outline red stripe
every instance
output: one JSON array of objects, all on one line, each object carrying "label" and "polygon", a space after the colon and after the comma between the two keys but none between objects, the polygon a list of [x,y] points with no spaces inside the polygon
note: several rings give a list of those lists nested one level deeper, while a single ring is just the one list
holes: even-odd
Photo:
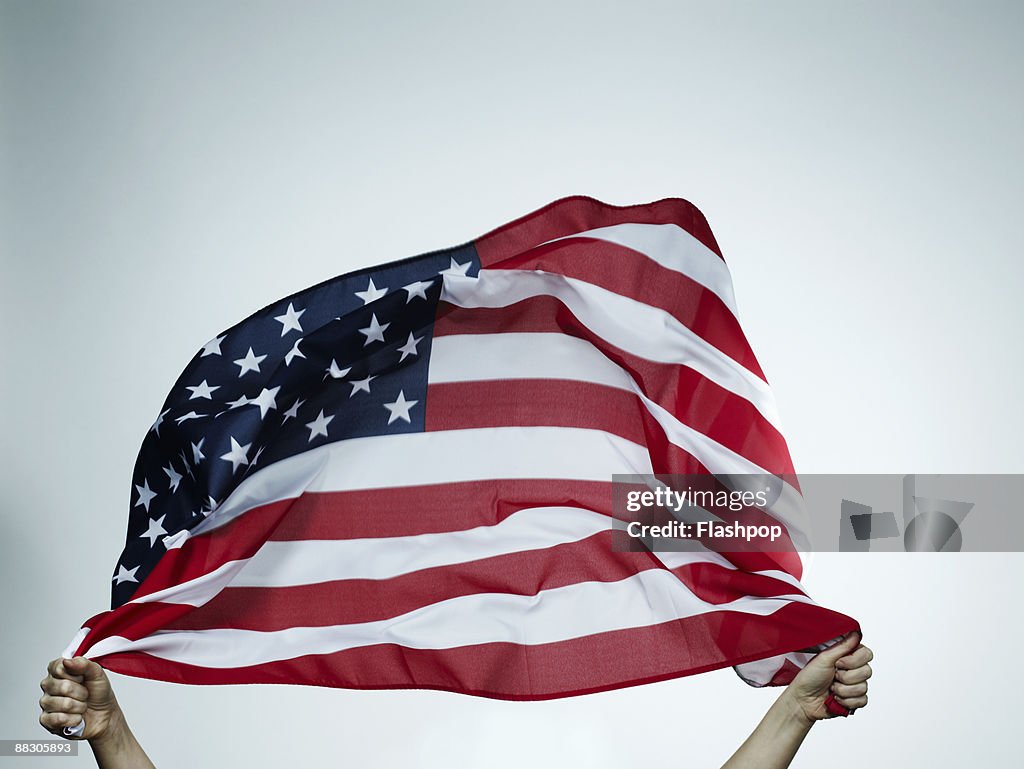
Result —
[{"label": "red stripe", "polygon": [[226,562],[251,558],[267,540],[349,539],[413,535],[457,531],[500,523],[508,516],[530,506],[572,506],[612,515],[612,483],[554,479],[496,479],[483,481],[323,493],[308,492],[295,499],[258,505],[224,525],[188,539],[180,548],[169,550],[139,587],[134,598],[139,598],[209,573]]},{"label": "red stripe", "polygon": [[717,295],[689,277],[664,267],[645,255],[622,245],[600,240],[584,238],[550,243],[501,261],[501,270],[539,270],[581,280],[665,311],[710,344],[761,378],[766,379],[734,315]]},{"label": "red stripe", "polygon": [[[590,331],[557,298],[540,295],[503,308],[462,308],[446,303],[440,304],[434,332],[435,336],[500,333],[561,333],[587,341],[632,378],[646,396],[660,405],[682,422],[771,473],[791,476],[795,473],[784,438],[750,402],[713,382],[689,367],[652,361],[624,351]],[[428,398],[428,412],[434,409]]]},{"label": "red stripe", "polygon": [[664,429],[636,394],[600,384],[569,380],[532,379],[528,380],[488,380],[434,384],[429,386],[425,417],[425,429],[429,431],[511,426],[555,426],[601,430],[648,448],[655,473],[709,474],[708,469],[687,451],[669,441]]},{"label": "red stripe", "polygon": [[526,508],[545,506],[576,507],[612,516],[612,479],[606,482],[560,479],[492,479],[445,484],[309,494],[298,500],[271,535],[273,540],[349,539],[400,536],[457,531],[498,524],[510,515]]},{"label": "red stripe", "polygon": [[676,224],[688,232],[719,256],[721,252],[704,215],[690,202],[677,198],[670,198],[647,204],[624,206],[614,206],[588,197],[574,196],[555,201],[540,209],[499,227],[474,241],[482,267],[498,266],[503,261],[549,240],[592,229],[627,223],[652,224]]},{"label": "red stripe", "polygon": [[502,699],[533,700],[578,695],[690,675],[807,648],[860,628],[854,619],[821,607],[794,602],[766,617],[727,611],[716,612],[648,627],[609,632],[561,642],[530,646],[507,643],[493,643],[438,650],[421,650],[386,644],[231,669],[215,669],[175,663],[142,653],[121,653],[94,658],[112,671],[145,678],[192,684],[283,683],[359,689],[415,688],[444,690]]}]

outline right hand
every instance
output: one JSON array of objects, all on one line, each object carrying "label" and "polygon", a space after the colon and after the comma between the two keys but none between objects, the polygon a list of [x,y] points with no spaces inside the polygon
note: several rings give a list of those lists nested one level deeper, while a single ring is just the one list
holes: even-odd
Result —
[{"label": "right hand", "polygon": [[872,673],[869,663],[873,658],[873,651],[860,643],[861,634],[855,631],[849,634],[839,642],[815,656],[797,675],[787,689],[809,722],[834,717],[825,706],[826,697],[832,692],[837,702],[850,710],[864,708],[867,704],[868,679]]},{"label": "right hand", "polygon": [[83,735],[69,738],[90,740],[101,738],[110,732],[122,715],[106,673],[99,664],[83,657],[59,658],[49,663],[47,676],[39,683],[44,695],[38,700],[43,712],[38,720],[42,726],[52,733],[64,737],[63,728],[78,726],[84,717],[86,725]]}]

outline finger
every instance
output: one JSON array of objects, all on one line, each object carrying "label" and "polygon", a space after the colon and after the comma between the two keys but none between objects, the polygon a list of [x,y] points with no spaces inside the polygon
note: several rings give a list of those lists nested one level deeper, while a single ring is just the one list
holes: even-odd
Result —
[{"label": "finger", "polygon": [[87,703],[83,701],[61,696],[43,695],[39,701],[41,709],[45,712],[59,712],[85,714],[87,707]]},{"label": "finger", "polygon": [[67,660],[59,658],[50,662],[47,669],[50,675],[55,678],[66,678],[80,682],[82,681],[82,677],[66,670],[64,664]]},{"label": "finger", "polygon": [[847,684],[854,684],[866,681],[870,678],[873,672],[869,664],[856,668],[852,670],[838,670],[835,677],[840,683]]},{"label": "finger", "polygon": [[868,688],[867,683],[858,683],[848,685],[836,682],[832,684],[831,689],[836,696],[848,698],[857,697],[866,694]]},{"label": "finger", "polygon": [[873,659],[873,653],[871,649],[862,645],[852,653],[837,660],[836,667],[842,669],[851,669],[863,666]]},{"label": "finger", "polygon": [[60,734],[64,727],[73,727],[82,722],[82,715],[66,713],[43,713],[39,719],[40,724],[45,728],[53,733]]},{"label": "finger", "polygon": [[835,698],[838,703],[850,710],[852,710],[865,707],[868,702],[868,698],[866,694],[858,697],[847,698],[837,697]]},{"label": "finger", "polygon": [[40,682],[40,687],[43,692],[50,695],[69,697],[85,701],[88,701],[88,691],[85,686],[69,679],[59,679],[48,676]]},{"label": "finger", "polygon": [[64,668],[71,673],[78,676],[77,680],[92,681],[102,680],[105,675],[101,666],[97,663],[82,656],[78,656],[64,661]]},{"label": "finger", "polygon": [[828,665],[834,665],[837,660],[847,655],[855,649],[860,640],[860,632],[854,631],[832,646],[819,653],[814,659]]}]

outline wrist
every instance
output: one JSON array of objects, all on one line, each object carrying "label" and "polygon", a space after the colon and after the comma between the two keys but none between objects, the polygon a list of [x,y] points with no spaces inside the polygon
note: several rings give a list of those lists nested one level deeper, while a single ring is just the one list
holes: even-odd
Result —
[{"label": "wrist", "polygon": [[782,693],[776,702],[784,718],[794,726],[805,731],[809,730],[817,720],[809,714],[797,695],[792,691],[791,687],[787,687]]},{"label": "wrist", "polygon": [[100,732],[92,737],[88,738],[88,742],[95,748],[105,748],[110,747],[123,748],[130,738],[130,731],[121,709],[115,701],[113,706],[105,715],[106,722]]}]

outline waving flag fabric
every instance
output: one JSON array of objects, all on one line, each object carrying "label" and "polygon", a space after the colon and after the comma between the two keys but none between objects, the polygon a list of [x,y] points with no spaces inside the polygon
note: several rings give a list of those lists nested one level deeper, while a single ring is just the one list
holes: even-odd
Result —
[{"label": "waving flag fabric", "polygon": [[686,675],[731,665],[751,685],[786,684],[814,650],[858,626],[853,619],[815,604],[802,589],[799,557],[793,553],[754,554],[617,552],[611,547],[612,474],[766,472],[784,476],[794,472],[769,387],[739,325],[730,275],[705,219],[694,206],[678,198],[624,208],[576,196],[562,199],[466,244],[337,277],[271,304],[205,343],[176,382],[143,442],[134,471],[126,544],[112,576],[112,609],[87,620],[65,653],[87,655],[117,673],[187,683],[295,683],[354,688],[432,688],[509,699],[555,698]]}]

